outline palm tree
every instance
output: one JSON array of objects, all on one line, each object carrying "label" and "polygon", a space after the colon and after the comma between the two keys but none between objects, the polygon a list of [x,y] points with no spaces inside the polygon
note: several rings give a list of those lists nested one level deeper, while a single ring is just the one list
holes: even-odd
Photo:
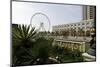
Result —
[{"label": "palm tree", "polygon": [[90,31],[88,30],[87,29],[86,34],[87,37],[90,36]]},{"label": "palm tree", "polygon": [[76,30],[74,29],[72,29],[72,33],[74,37],[76,34]]},{"label": "palm tree", "polygon": [[49,62],[49,58],[51,50],[53,39],[47,39],[43,37],[35,38],[37,37],[36,34],[35,28],[31,28],[30,26],[23,25],[19,25],[17,26],[12,28],[12,64],[15,66],[31,65],[38,64],[44,64],[49,63],[48,60]]},{"label": "palm tree", "polygon": [[84,30],[82,29],[80,29],[80,35],[83,36],[84,34]]},{"label": "palm tree", "polygon": [[79,36],[83,36],[84,34],[84,33],[83,29],[79,28],[78,29]]},{"label": "palm tree", "polygon": [[34,45],[34,41],[36,37],[36,32],[34,27],[30,27],[30,24],[29,26],[25,25],[17,25],[17,26],[12,28],[12,61],[13,59],[12,64],[15,65],[26,65],[31,63],[34,59],[34,57],[31,50],[29,49],[33,49],[32,48]]},{"label": "palm tree", "polygon": [[58,36],[59,36],[59,31],[55,31],[55,35]]},{"label": "palm tree", "polygon": [[66,31],[64,30],[62,30],[61,33],[62,36],[66,36]]}]

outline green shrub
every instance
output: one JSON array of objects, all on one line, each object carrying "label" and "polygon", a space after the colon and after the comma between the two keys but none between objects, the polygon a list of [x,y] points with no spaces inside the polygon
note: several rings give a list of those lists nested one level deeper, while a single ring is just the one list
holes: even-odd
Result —
[{"label": "green shrub", "polygon": [[57,46],[53,46],[52,53],[52,57],[54,57],[58,56],[61,62],[61,63],[70,62],[78,62],[83,61],[82,53],[78,50],[75,50],[73,51],[70,49],[62,47],[60,47],[56,45]]}]

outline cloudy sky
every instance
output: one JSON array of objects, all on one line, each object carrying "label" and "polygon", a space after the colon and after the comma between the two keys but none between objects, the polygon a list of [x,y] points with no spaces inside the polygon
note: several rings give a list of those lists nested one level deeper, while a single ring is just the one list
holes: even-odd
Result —
[{"label": "cloudy sky", "polygon": [[[78,22],[82,20],[82,6],[76,5],[71,5],[55,4],[40,3],[28,2],[14,2],[16,1],[12,2],[12,23],[17,24],[30,24],[31,17],[35,14],[35,13],[40,12],[46,15],[47,15],[50,20],[50,24],[51,28],[51,30],[53,25],[66,24],[71,23]],[[39,27],[41,22],[45,23],[44,24],[44,26],[47,30],[48,26],[48,21],[46,17],[42,15],[37,15],[32,19],[32,23],[38,28]]]}]

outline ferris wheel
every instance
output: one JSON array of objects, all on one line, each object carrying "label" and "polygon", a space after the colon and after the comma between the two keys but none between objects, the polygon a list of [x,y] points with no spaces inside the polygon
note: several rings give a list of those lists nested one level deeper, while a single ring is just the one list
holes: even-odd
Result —
[{"label": "ferris wheel", "polygon": [[34,14],[33,14],[31,18],[30,23],[31,27],[35,27],[35,28],[38,32],[42,32],[40,31],[45,32],[43,31],[47,32],[50,31],[50,21],[47,15],[43,13],[39,12],[38,12]]}]

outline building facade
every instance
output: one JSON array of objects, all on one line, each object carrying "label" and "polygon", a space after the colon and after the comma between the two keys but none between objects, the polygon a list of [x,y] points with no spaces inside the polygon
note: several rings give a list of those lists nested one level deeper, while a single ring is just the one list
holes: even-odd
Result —
[{"label": "building facade", "polygon": [[96,7],[94,6],[83,6],[83,20],[95,19],[96,15]]},{"label": "building facade", "polygon": [[[56,32],[56,31],[58,32],[61,33],[61,31],[69,31],[70,34],[71,36],[71,33],[75,33],[76,32],[78,33],[80,30],[82,34],[82,30],[84,32],[84,35],[86,35],[86,32],[88,31],[89,36],[91,31],[90,30],[91,30],[91,28],[93,28],[95,26],[94,23],[97,23],[94,21],[95,20],[95,6],[83,6],[83,18],[82,21],[79,22],[69,23],[69,24],[56,25],[52,27],[52,30],[53,32]],[[66,22],[67,23],[67,22]],[[73,32],[72,32],[73,31]]]},{"label": "building facade", "polygon": [[53,30],[51,31],[55,32],[58,31],[59,32],[63,31],[67,31],[70,30],[68,31],[75,30],[77,33],[79,30],[83,30],[84,32],[90,30],[93,26],[93,19],[89,20],[86,20],[79,22],[67,24],[65,24],[53,26]]}]

